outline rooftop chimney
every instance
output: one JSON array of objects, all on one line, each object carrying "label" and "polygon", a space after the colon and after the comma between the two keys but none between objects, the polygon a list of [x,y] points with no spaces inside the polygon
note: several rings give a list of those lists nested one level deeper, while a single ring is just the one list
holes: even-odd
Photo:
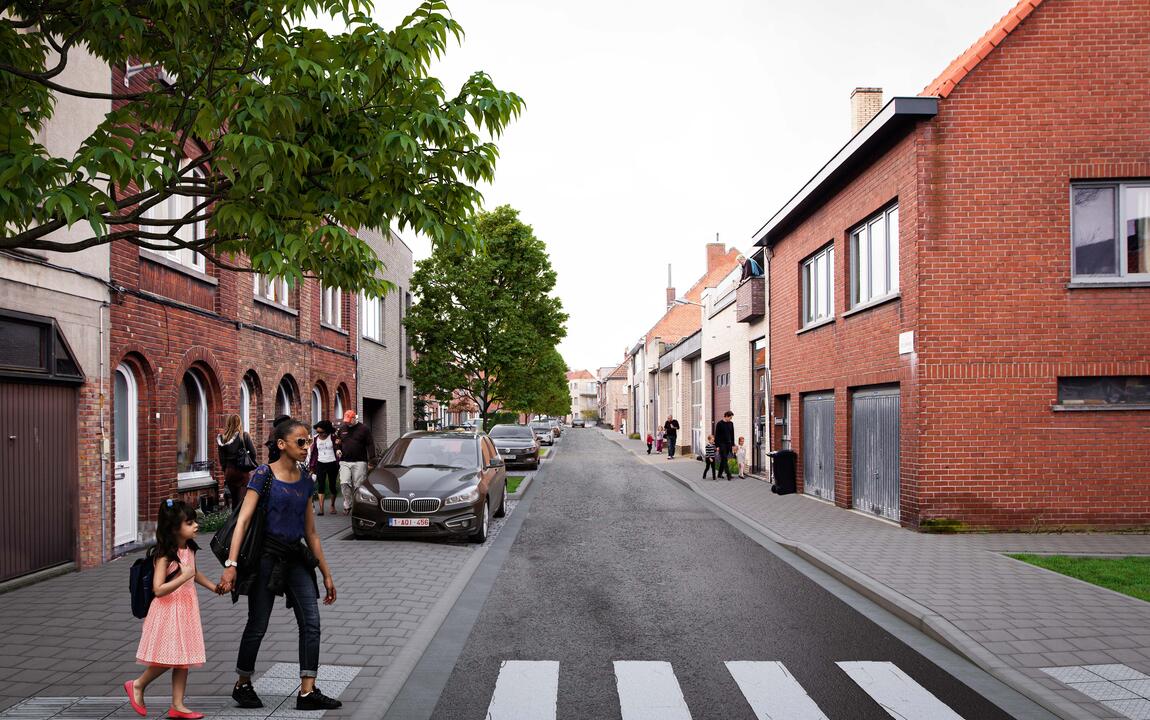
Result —
[{"label": "rooftop chimney", "polygon": [[725,244],[719,242],[719,236],[717,232],[715,242],[706,244],[706,266],[708,274],[713,271],[727,254],[727,250]]},{"label": "rooftop chimney", "polygon": [[851,94],[851,135],[857,134],[881,109],[883,105],[883,92],[881,88],[856,87]]},{"label": "rooftop chimney", "polygon": [[668,264],[668,282],[666,290],[666,306],[669,308],[673,306],[676,295],[676,291],[672,284],[671,269],[671,264]]}]

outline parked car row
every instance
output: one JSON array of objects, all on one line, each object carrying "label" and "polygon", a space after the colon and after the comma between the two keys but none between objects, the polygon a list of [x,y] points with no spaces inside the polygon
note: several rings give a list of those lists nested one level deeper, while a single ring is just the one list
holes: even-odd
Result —
[{"label": "parked car row", "polygon": [[355,490],[351,514],[352,531],[355,538],[402,538],[463,537],[478,543],[485,542],[490,532],[491,519],[503,517],[506,511],[507,470],[512,467],[539,468],[541,444],[552,445],[561,431],[557,420],[539,420],[528,425],[508,424],[495,425],[487,435],[475,428],[409,432],[391,445],[363,484]]}]

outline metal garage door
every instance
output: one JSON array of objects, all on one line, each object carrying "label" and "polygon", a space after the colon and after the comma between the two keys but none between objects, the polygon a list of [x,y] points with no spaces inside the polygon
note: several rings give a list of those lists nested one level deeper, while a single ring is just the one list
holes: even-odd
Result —
[{"label": "metal garage door", "polygon": [[729,357],[712,363],[712,389],[711,394],[712,402],[711,425],[712,430],[709,434],[713,433],[715,424],[723,418],[723,414],[731,409],[730,402],[730,373],[731,365]]},{"label": "metal garage door", "polygon": [[74,522],[77,464],[76,439],[77,389],[67,386],[0,382],[0,498],[0,582],[74,560]]},{"label": "metal garage door", "polygon": [[804,396],[802,400],[802,436],[800,440],[802,451],[804,493],[829,500],[834,500],[834,393],[818,393]]},{"label": "metal garage door", "polygon": [[857,391],[853,397],[852,432],[852,499],[854,508],[899,522],[899,432],[900,392],[898,387],[885,387]]}]

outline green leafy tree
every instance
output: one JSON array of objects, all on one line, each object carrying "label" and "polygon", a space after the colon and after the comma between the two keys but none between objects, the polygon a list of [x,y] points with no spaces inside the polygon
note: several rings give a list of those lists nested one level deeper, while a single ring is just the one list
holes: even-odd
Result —
[{"label": "green leafy tree", "polygon": [[448,400],[456,388],[476,402],[481,417],[486,419],[495,404],[514,410],[524,410],[535,398],[537,381],[532,371],[545,356],[552,362],[556,344],[564,337],[566,316],[558,299],[550,295],[557,281],[544,245],[511,207],[503,206],[478,218],[478,238],[483,248],[469,253],[454,252],[448,248],[436,248],[430,257],[418,263],[410,284],[418,300],[404,320],[416,358],[410,370],[417,392]]},{"label": "green leafy tree", "polygon": [[567,415],[570,409],[570,397],[566,378],[567,366],[557,349],[553,346],[543,352],[527,358],[510,370],[516,374],[515,380],[518,391],[516,396],[505,403],[505,407],[522,412],[561,417]]},{"label": "green leafy tree", "polygon": [[[236,270],[235,254],[247,255],[252,270],[298,281],[306,274],[321,276],[328,286],[384,292],[388,285],[375,277],[381,262],[349,229],[395,225],[427,235],[437,245],[460,251],[471,247],[482,198],[474,184],[492,180],[498,151],[492,141],[523,108],[521,97],[499,90],[485,73],[475,72],[451,98],[428,68],[462,32],[442,0],[427,0],[391,31],[372,22],[370,3],[353,0],[157,0],[145,3],[114,0],[9,0],[0,11],[0,249],[75,251],[120,239],[151,249],[190,248]],[[111,103],[111,111],[71,157],[54,157],[37,139],[53,114],[55,94]],[[61,74],[78,52],[86,52],[113,67],[143,69],[128,87],[104,80],[97,88],[64,85]],[[193,198],[183,217],[155,219],[149,211],[175,195]],[[303,25],[302,19],[312,14],[342,19],[347,30],[333,34]],[[90,226],[92,236],[66,243],[49,238],[54,231],[78,224]],[[196,222],[207,223],[202,238],[180,230]]]}]

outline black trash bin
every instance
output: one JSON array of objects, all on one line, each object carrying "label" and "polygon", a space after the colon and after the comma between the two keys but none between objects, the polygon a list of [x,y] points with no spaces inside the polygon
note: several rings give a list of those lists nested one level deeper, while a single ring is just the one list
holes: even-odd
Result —
[{"label": "black trash bin", "polygon": [[774,481],[772,485],[772,492],[782,495],[796,493],[796,466],[797,454],[788,448],[768,453],[772,461]]}]

